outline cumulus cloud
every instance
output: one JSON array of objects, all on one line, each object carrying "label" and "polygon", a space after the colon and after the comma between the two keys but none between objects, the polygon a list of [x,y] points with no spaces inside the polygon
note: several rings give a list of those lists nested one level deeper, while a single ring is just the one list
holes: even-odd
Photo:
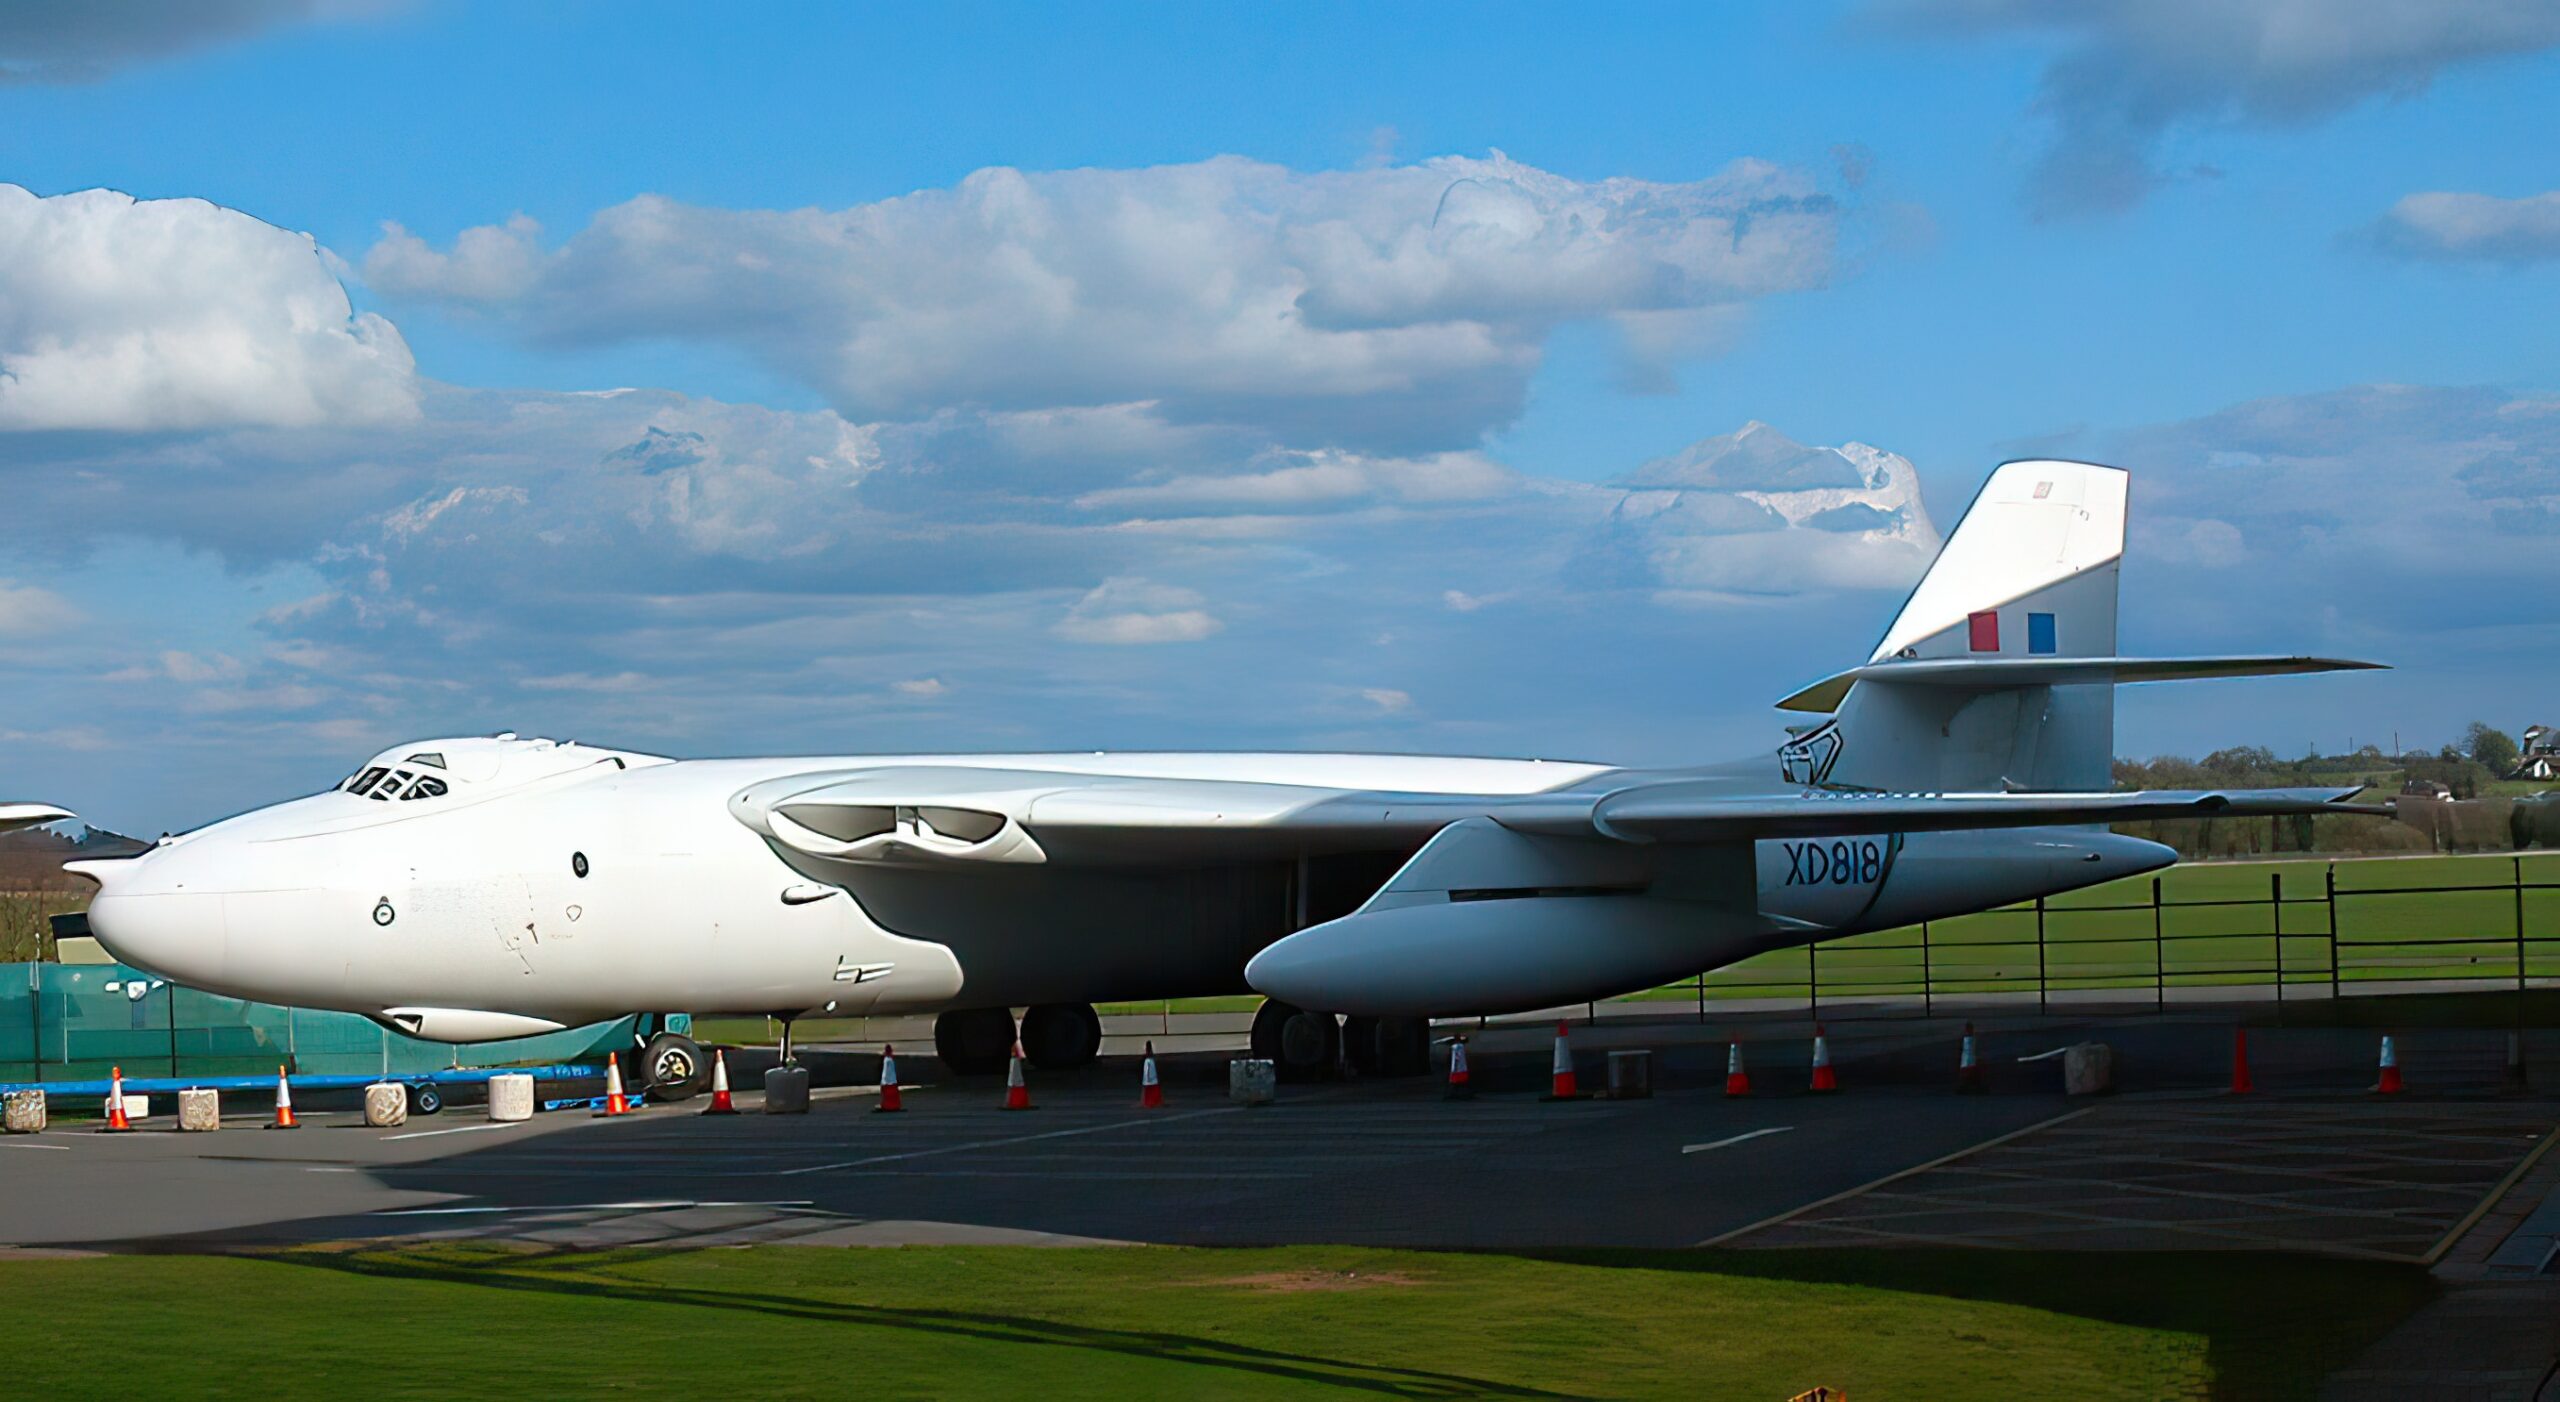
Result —
[{"label": "cumulus cloud", "polygon": [[96,81],[123,67],[243,38],[267,28],[314,18],[379,9],[384,5],[358,0],[129,0],[106,0],[102,3],[29,3],[0,6],[0,83],[63,84]]},{"label": "cumulus cloud", "polygon": [[1197,642],[1219,631],[1224,625],[1203,607],[1204,600],[1196,591],[1159,584],[1132,576],[1107,580],[1077,600],[1053,631],[1071,642],[1110,645],[1141,645]]},{"label": "cumulus cloud", "polygon": [[1617,320],[1640,361],[1703,354],[1731,306],[1829,279],[1843,212],[1810,173],[1747,159],[1701,181],[1573,180],[1495,155],[1337,172],[1303,172],[1234,157],[1145,169],[981,170],[954,186],[840,210],[727,210],[647,196],[607,209],[554,248],[527,219],[467,231],[443,251],[395,227],[364,258],[366,282],[388,296],[469,306],[514,323],[538,343],[577,345],[675,337],[733,345],[817,389],[850,418],[911,420],[962,404],[1008,412],[1139,404],[1164,424],[1243,424],[1282,444],[1404,453],[1462,450],[1517,413],[1549,332],[1568,321]]},{"label": "cumulus cloud", "polygon": [[2388,251],[2414,257],[2456,261],[2523,263],[2560,258],[2560,190],[2517,198],[2504,198],[2478,193],[2436,192],[2413,193],[2400,199],[2372,231],[2377,243]]},{"label": "cumulus cloud", "polygon": [[0,183],[0,429],[168,430],[240,425],[297,426],[398,422],[415,416],[418,392],[411,353],[396,328],[378,316],[356,313],[309,238],[197,199],[146,200],[98,189],[48,198]]},{"label": "cumulus cloud", "polygon": [[2032,208],[2052,216],[2106,213],[2129,208],[2174,175],[2161,167],[2161,147],[2176,133],[2222,125],[2299,126],[2324,120],[2372,98],[2414,95],[2449,68],[2560,44],[2560,10],[2542,0],[1878,0],[1873,11],[1912,31],[1961,36],[2021,31],[2056,36],[2064,46],[2044,71],[2034,109],[2053,127],[2053,142],[2037,163],[2028,189]]},{"label": "cumulus cloud", "polygon": [[61,631],[80,621],[82,613],[59,594],[39,586],[19,584],[0,577],[0,638],[37,636]]}]

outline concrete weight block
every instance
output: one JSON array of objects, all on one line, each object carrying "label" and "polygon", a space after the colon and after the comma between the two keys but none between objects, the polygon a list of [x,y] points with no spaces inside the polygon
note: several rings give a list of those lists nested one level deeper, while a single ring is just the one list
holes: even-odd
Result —
[{"label": "concrete weight block", "polygon": [[1615,1099],[1651,1098],[1652,1094],[1651,1069],[1651,1052],[1647,1050],[1613,1050],[1607,1053],[1607,1081],[1606,1098]]},{"label": "concrete weight block", "polygon": [[492,1076],[488,1083],[487,1114],[492,1122],[517,1122],[529,1120],[535,1111],[534,1079],[531,1075],[512,1073]]},{"label": "concrete weight block", "polygon": [[408,1117],[408,1092],[404,1083],[378,1082],[366,1087],[364,1097],[365,1123],[371,1127],[393,1127],[405,1124]]},{"label": "concrete weight block", "polygon": [[807,1069],[799,1066],[783,1066],[767,1070],[764,1080],[764,1112],[770,1114],[806,1114],[810,1105],[810,1081]]},{"label": "concrete weight block", "polygon": [[1272,1103],[1276,1097],[1276,1063],[1266,1059],[1239,1058],[1230,1061],[1229,1093],[1231,1101],[1249,1106]]},{"label": "concrete weight block", "polygon": [[0,1123],[5,1125],[5,1132],[15,1134],[37,1133],[46,1129],[49,1122],[45,1091],[31,1089],[7,1093],[4,1106],[5,1118]]},{"label": "concrete weight block", "polygon": [[2068,1047],[2064,1056],[2064,1087],[2067,1096],[2105,1093],[2112,1090],[2112,1051],[2107,1043],[2085,1042]]},{"label": "concrete weight block", "polygon": [[209,1132],[220,1129],[219,1091],[211,1088],[191,1088],[178,1091],[178,1128],[184,1132]]}]

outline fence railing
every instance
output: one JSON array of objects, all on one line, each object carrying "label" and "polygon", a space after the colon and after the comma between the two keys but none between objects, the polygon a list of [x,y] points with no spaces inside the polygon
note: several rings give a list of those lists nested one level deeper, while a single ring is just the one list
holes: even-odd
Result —
[{"label": "fence railing", "polygon": [[2186,884],[2155,877],[1971,915],[1776,951],[1635,997],[1640,1000],[1693,999],[1702,1019],[1717,1005],[1801,1003],[1809,1012],[1844,1017],[1863,1011],[1933,1013],[1940,1003],[2070,1004],[2076,1009],[2156,1010],[2178,1001],[2264,996],[2278,1001],[2382,993],[2560,986],[2560,858],[2500,857],[2288,863],[2278,867],[2182,868]]}]

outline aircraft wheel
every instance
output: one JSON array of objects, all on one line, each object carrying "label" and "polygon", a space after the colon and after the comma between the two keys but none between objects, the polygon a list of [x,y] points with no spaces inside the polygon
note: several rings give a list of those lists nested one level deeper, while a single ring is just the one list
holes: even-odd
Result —
[{"label": "aircraft wheel", "polygon": [[697,1042],[681,1034],[662,1032],[648,1039],[639,1061],[641,1089],[659,1100],[678,1101],[690,1098],[707,1088],[710,1077],[710,1063]]},{"label": "aircraft wheel", "polygon": [[1026,1058],[1037,1068],[1048,1070],[1068,1069],[1089,1065],[1098,1057],[1102,1035],[1100,1018],[1091,1004],[1039,1005],[1026,1010],[1021,1029]]},{"label": "aircraft wheel", "polygon": [[1003,1070],[1009,1057],[1015,1029],[1009,1008],[983,1008],[945,1012],[936,1017],[934,1038],[936,1054],[945,1069],[954,1074],[980,1074]]},{"label": "aircraft wheel", "polygon": [[408,1106],[411,1113],[421,1116],[431,1116],[439,1113],[443,1106],[443,1100],[439,1088],[431,1083],[422,1082],[411,1085],[409,1089]]},{"label": "aircraft wheel", "polygon": [[1330,1074],[1341,1051],[1340,1032],[1335,1015],[1306,1011],[1276,1000],[1267,1000],[1256,1015],[1250,1036],[1254,1057],[1274,1061],[1276,1074],[1282,1079],[1297,1082],[1316,1080]]}]

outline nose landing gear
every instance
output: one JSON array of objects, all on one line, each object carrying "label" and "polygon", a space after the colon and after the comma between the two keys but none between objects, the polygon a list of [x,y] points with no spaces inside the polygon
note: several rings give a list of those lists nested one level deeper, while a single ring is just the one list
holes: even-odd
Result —
[{"label": "nose landing gear", "polygon": [[670,1032],[660,1032],[647,1041],[637,1063],[641,1088],[657,1100],[679,1101],[693,1097],[707,1088],[710,1077],[709,1059],[703,1055],[702,1048],[690,1037]]}]

